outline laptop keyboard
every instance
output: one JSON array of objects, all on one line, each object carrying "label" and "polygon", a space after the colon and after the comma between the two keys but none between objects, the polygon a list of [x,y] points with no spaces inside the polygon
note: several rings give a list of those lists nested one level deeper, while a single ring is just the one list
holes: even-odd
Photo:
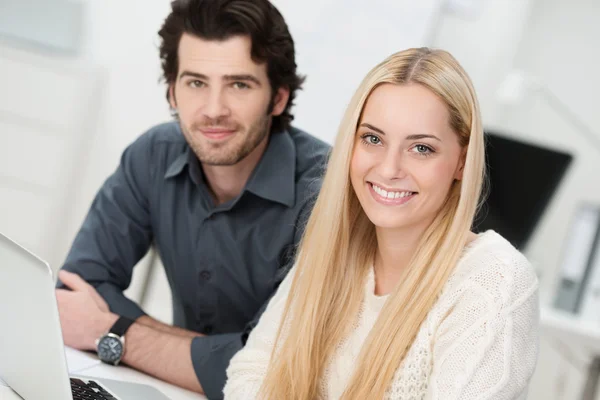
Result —
[{"label": "laptop keyboard", "polygon": [[70,378],[73,400],[118,400],[109,393],[101,386],[97,382],[90,380],[87,381],[87,383],[80,379],[74,378]]}]

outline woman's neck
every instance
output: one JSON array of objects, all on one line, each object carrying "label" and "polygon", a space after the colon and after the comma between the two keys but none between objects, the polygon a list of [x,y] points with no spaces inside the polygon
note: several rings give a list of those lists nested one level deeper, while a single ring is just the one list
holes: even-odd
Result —
[{"label": "woman's neck", "polygon": [[419,228],[413,227],[401,230],[381,228],[376,228],[377,244],[378,244],[374,262],[375,282],[375,294],[380,295],[385,295],[392,291],[398,282],[402,274],[407,267],[417,248],[420,239],[427,226]]}]

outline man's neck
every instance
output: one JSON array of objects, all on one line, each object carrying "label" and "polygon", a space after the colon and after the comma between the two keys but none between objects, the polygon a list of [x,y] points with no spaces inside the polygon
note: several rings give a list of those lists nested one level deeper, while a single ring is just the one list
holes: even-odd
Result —
[{"label": "man's neck", "polygon": [[245,186],[250,176],[258,164],[264,153],[269,143],[269,136],[267,136],[251,153],[234,165],[226,166],[219,166],[202,164],[203,172],[208,186],[210,190],[216,205],[219,205],[233,199],[239,195]]}]

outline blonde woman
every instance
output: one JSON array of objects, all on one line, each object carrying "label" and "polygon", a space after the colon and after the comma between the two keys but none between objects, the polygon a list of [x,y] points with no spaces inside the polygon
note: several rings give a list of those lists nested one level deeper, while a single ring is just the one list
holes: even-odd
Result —
[{"label": "blonde woman", "polygon": [[495,231],[475,234],[470,231],[484,180],[484,139],[477,99],[468,75],[448,52],[423,48],[411,49],[393,55],[369,72],[351,101],[340,128],[320,194],[308,223],[295,265],[274,296],[243,349],[232,359],[224,392],[226,399],[310,400],[315,399],[524,399],[536,362],[538,347],[538,282],[528,261]]}]

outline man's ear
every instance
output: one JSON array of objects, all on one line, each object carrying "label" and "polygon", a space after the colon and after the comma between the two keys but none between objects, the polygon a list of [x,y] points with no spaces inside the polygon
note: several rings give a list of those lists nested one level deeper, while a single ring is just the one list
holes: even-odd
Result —
[{"label": "man's ear", "polygon": [[458,164],[455,174],[454,179],[459,181],[463,179],[464,169],[464,168],[466,161],[467,149],[466,151],[466,148],[461,151],[461,153]]},{"label": "man's ear", "polygon": [[169,86],[168,93],[168,99],[170,106],[172,109],[176,109],[177,108],[177,104],[175,96],[175,93],[174,84],[170,84]]},{"label": "man's ear", "polygon": [[274,116],[278,116],[282,114],[286,107],[290,96],[290,91],[288,87],[280,87],[277,91],[274,97],[273,101],[273,105],[271,115]]}]

